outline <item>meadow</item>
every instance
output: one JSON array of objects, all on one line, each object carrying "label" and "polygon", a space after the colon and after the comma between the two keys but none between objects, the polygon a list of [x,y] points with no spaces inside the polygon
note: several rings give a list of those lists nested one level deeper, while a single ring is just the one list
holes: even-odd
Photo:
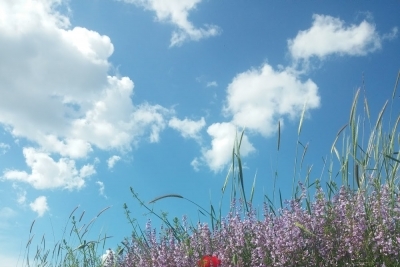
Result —
[{"label": "meadow", "polygon": [[[157,214],[147,205],[170,198],[179,198],[183,201],[191,201],[179,195],[163,195],[147,203],[141,200],[137,192],[130,188],[133,198],[157,219],[161,220],[163,227],[154,230],[150,220],[144,228],[137,224],[126,204],[124,208],[126,218],[132,226],[132,234],[121,242],[120,246],[103,254],[106,249],[107,235],[100,235],[97,240],[86,241],[85,236],[95,218],[83,227],[79,226],[85,213],[75,217],[76,209],[71,212],[65,227],[64,238],[51,248],[47,248],[45,239],[34,246],[32,242],[34,235],[34,221],[31,226],[22,266],[77,267],[175,267],[213,266],[232,267],[281,266],[400,266],[400,213],[399,176],[400,156],[399,152],[400,136],[397,129],[400,117],[392,117],[394,100],[400,77],[399,71],[391,98],[386,102],[374,121],[370,115],[367,98],[361,99],[358,89],[351,106],[348,123],[338,131],[331,147],[331,160],[339,163],[339,168],[333,169],[333,164],[326,163],[328,176],[311,182],[307,174],[301,182],[293,180],[292,199],[284,201],[279,194],[279,205],[274,204],[278,194],[265,197],[262,212],[252,206],[255,187],[254,182],[251,192],[245,192],[240,146],[244,131],[238,134],[232,149],[232,163],[222,188],[222,194],[230,191],[230,208],[228,214],[222,214],[221,207],[206,209],[193,203],[199,211],[209,217],[209,221],[192,225],[184,215],[182,220],[175,218],[170,220],[166,214]],[[79,244],[68,244],[67,236],[76,235]],[[303,126],[304,111],[300,118],[298,129],[299,136]],[[361,116],[356,112],[360,102],[364,112]],[[280,128],[278,124],[277,151],[280,146]],[[306,153],[306,148],[301,157],[295,160],[301,163]],[[301,149],[302,145],[298,140],[296,149]],[[105,207],[96,217],[105,212]]]}]

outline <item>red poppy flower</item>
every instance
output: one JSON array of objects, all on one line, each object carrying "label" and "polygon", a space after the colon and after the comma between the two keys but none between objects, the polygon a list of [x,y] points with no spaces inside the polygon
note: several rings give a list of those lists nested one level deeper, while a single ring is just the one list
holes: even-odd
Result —
[{"label": "red poppy flower", "polygon": [[210,255],[206,255],[205,257],[204,255],[200,261],[198,261],[198,266],[201,267],[217,267],[221,265],[221,260],[220,260],[215,256]]}]

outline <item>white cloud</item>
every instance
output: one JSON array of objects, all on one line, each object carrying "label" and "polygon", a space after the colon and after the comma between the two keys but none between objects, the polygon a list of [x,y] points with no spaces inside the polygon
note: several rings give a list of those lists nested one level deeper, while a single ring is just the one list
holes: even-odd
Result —
[{"label": "white cloud", "polygon": [[105,187],[103,182],[99,181],[96,181],[96,183],[99,187],[99,194],[104,197],[107,198],[107,197],[104,192],[105,191]]},{"label": "white cloud", "polygon": [[199,133],[201,130],[206,124],[204,117],[197,121],[190,120],[186,118],[184,120],[180,120],[175,117],[173,117],[169,122],[168,126],[180,132],[183,137],[186,138],[192,138],[196,140],[200,140],[201,137]]},{"label": "white cloud", "polygon": [[112,169],[116,163],[117,162],[122,158],[119,156],[114,155],[107,160],[108,169]]},{"label": "white cloud", "polygon": [[0,143],[0,155],[4,155],[10,148],[10,147],[9,145],[4,143]]},{"label": "white cloud", "polygon": [[24,148],[23,153],[27,164],[32,170],[31,174],[24,171],[10,170],[5,171],[3,177],[8,180],[19,181],[28,183],[37,189],[65,188],[70,190],[75,189],[79,189],[83,187],[85,182],[84,179],[94,174],[95,171],[92,165],[84,165],[80,170],[76,169],[75,161],[67,158],[61,158],[57,161],[55,161],[46,153],[40,152],[33,148]]},{"label": "white cloud", "polygon": [[201,39],[218,35],[221,30],[216,25],[204,25],[204,28],[197,28],[188,20],[189,12],[194,9],[203,0],[167,0],[169,1],[161,0],[122,0],[125,2],[134,4],[155,12],[157,20],[173,24],[179,29],[173,32],[170,42],[170,46],[178,46],[189,40],[197,41]]},{"label": "white cloud", "polygon": [[[95,146],[100,149],[107,150],[116,149],[130,151],[132,144],[136,145],[145,137],[151,142],[158,142],[160,133],[166,126],[166,116],[170,116],[172,111],[157,105],[144,104],[136,105],[132,103],[134,84],[128,77],[111,76],[107,74],[111,66],[108,60],[114,49],[109,37],[81,27],[71,28],[68,17],[58,12],[56,8],[64,2],[57,0],[42,0],[34,1],[16,0],[14,1],[0,1],[0,82],[0,123],[17,139],[25,138],[38,145],[40,152],[30,149],[24,150],[25,156],[36,158],[35,164],[27,165],[33,169],[31,174],[20,171],[8,171],[5,176],[11,179],[25,181],[38,188],[53,188],[57,187],[76,188],[83,186],[83,178],[95,172],[93,166],[89,165],[77,171],[73,159],[86,159]],[[50,173],[60,178],[50,179]],[[57,180],[52,186],[47,182]],[[59,154],[62,159],[54,160]],[[50,166],[53,172],[44,167]]]},{"label": "white cloud", "polygon": [[26,201],[26,196],[27,192],[24,190],[22,191],[17,194],[18,196],[17,201],[20,205],[24,205]]},{"label": "white cloud", "polygon": [[218,85],[216,81],[211,81],[213,82],[207,82],[206,87],[217,87]]},{"label": "white cloud", "polygon": [[[153,143],[159,142],[160,137],[159,136],[160,132],[166,127],[166,123],[165,118],[174,112],[165,108],[159,105],[150,105],[146,103],[139,106],[131,115],[131,121],[130,121],[132,129],[135,133],[134,137],[140,136],[144,134],[145,132],[149,132],[149,141]],[[133,141],[137,141],[136,139]]]},{"label": "white cloud", "polygon": [[[215,172],[222,170],[232,159],[232,153],[235,139],[237,132],[237,128],[234,124],[230,123],[215,123],[208,127],[207,132],[212,138],[211,148],[203,150],[202,160],[209,166],[209,168]],[[250,153],[254,151],[255,149],[251,143],[250,143],[246,134],[245,133],[242,140],[240,152],[242,157],[246,157]],[[195,169],[199,165],[196,158],[192,163],[192,165]]]},{"label": "white cloud", "polygon": [[[311,28],[303,31],[300,31],[294,39],[288,40],[288,45],[289,51],[294,60],[298,60],[303,59],[307,61],[310,58],[315,56],[321,59],[331,54],[361,56],[381,48],[382,39],[376,31],[375,25],[364,20],[358,25],[345,25],[344,21],[334,17],[322,15],[314,14]],[[388,38],[393,38],[397,33],[397,29],[395,28],[392,33]]]},{"label": "white cloud", "polygon": [[103,266],[109,266],[108,262],[111,262],[111,259],[114,257],[115,253],[113,250],[109,249],[105,251],[107,252],[101,256],[101,258]]},{"label": "white cloud", "polygon": [[200,169],[199,168],[201,164],[202,166],[201,161],[202,160],[199,160],[196,156],[196,158],[192,160],[191,165],[196,172],[198,172]]},{"label": "white cloud", "polygon": [[[251,69],[235,76],[227,89],[227,94],[223,111],[227,117],[232,117],[231,122],[221,123],[215,123],[208,127],[207,133],[211,136],[211,148],[203,148],[201,159],[195,158],[191,164],[196,171],[203,162],[213,171],[219,171],[231,161],[232,151],[238,128],[250,132],[262,135],[267,138],[277,131],[278,119],[283,123],[286,116],[292,119],[299,117],[303,109],[305,102],[307,110],[319,107],[320,103],[320,98],[318,95],[318,88],[314,82],[309,79],[304,82],[300,80],[297,73],[289,69],[274,70],[270,65],[265,64],[260,67]],[[242,159],[250,153],[255,150],[245,133],[242,140],[241,155]]]},{"label": "white cloud", "polygon": [[255,132],[267,137],[276,132],[279,119],[283,122],[283,116],[288,116],[293,119],[300,115],[304,105],[307,101],[307,109],[311,109],[319,107],[320,101],[317,85],[309,79],[303,82],[296,75],[289,70],[283,70],[275,71],[269,64],[265,64],[257,69],[252,69],[237,75],[229,85],[227,91],[226,105],[224,107],[224,112],[228,115],[233,116],[232,121],[233,124]]},{"label": "white cloud", "polygon": [[47,210],[48,212],[49,208],[47,202],[47,198],[44,196],[40,196],[33,201],[35,202],[31,202],[29,205],[32,211],[36,212],[40,218],[41,217],[42,217]]},{"label": "white cloud", "polygon": [[27,191],[21,188],[18,184],[14,183],[12,185],[13,189],[15,189],[17,195],[17,199],[16,199],[18,203],[19,204],[24,206],[26,202],[26,199]]},{"label": "white cloud", "polygon": [[398,28],[396,27],[394,27],[390,33],[385,34],[382,36],[382,40],[393,40],[393,39],[397,38]]}]

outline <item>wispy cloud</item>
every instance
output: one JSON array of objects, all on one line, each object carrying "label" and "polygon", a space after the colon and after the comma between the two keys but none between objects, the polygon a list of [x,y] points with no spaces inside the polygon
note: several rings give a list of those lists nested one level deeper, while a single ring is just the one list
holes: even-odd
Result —
[{"label": "wispy cloud", "polygon": [[45,196],[41,196],[37,198],[32,202],[29,205],[32,211],[36,212],[40,218],[41,217],[42,217],[47,210],[48,212],[49,208],[47,203],[47,199]]},{"label": "wispy cloud", "polygon": [[121,159],[121,157],[116,155],[114,155],[107,160],[108,169],[112,169],[116,163],[117,162]]},{"label": "wispy cloud", "polygon": [[216,81],[210,81],[212,82],[207,82],[206,87],[217,87],[218,85]]},{"label": "wispy cloud", "polygon": [[107,199],[108,197],[106,196],[104,190],[105,192],[105,187],[103,182],[99,181],[96,181],[96,183],[99,187],[99,194],[105,198]]},{"label": "wispy cloud", "polygon": [[221,31],[219,27],[214,25],[205,24],[203,28],[197,28],[188,20],[189,12],[195,9],[196,7],[202,0],[167,0],[169,1],[161,0],[121,0],[127,3],[131,3],[144,8],[155,12],[157,20],[175,25],[178,29],[171,34],[170,47],[182,45],[185,42],[190,40],[197,41],[201,39],[218,35]]},{"label": "wispy cloud", "polygon": [[197,121],[191,120],[186,118],[183,120],[181,120],[175,117],[174,117],[169,121],[168,126],[180,132],[181,135],[185,138],[190,138],[194,139],[198,141],[201,139],[200,131],[206,124],[204,117]]},{"label": "wispy cloud", "polygon": [[4,155],[10,148],[10,145],[4,143],[0,143],[0,155]]},{"label": "wispy cloud", "polygon": [[24,190],[22,191],[17,193],[18,197],[17,198],[17,202],[21,205],[25,205],[26,200],[26,196],[27,192]]},{"label": "wispy cloud", "polygon": [[[0,17],[8,23],[0,23],[0,31],[2,46],[0,53],[0,67],[2,71],[0,75],[0,124],[5,125],[15,139],[28,140],[36,144],[36,148],[24,147],[25,160],[32,173],[16,170],[9,170],[3,175],[8,179],[28,182],[37,188],[53,188],[58,187],[79,188],[83,186],[85,177],[95,173],[94,166],[79,162],[80,166],[73,159],[87,159],[94,147],[104,150],[130,150],[133,145],[138,145],[141,140],[146,139],[150,142],[158,142],[160,133],[165,128],[172,111],[163,107],[146,103],[134,105],[132,101],[134,82],[128,77],[111,76],[107,74],[112,64],[107,60],[113,54],[114,48],[109,37],[82,27],[71,28],[69,18],[57,11],[57,7],[63,1],[1,1],[0,6]],[[7,149],[7,144],[2,144],[0,151]]]},{"label": "wispy cloud", "polygon": [[202,165],[201,159],[200,161],[197,157],[193,159],[191,163],[191,165],[196,172],[198,172],[200,170],[200,166]]}]

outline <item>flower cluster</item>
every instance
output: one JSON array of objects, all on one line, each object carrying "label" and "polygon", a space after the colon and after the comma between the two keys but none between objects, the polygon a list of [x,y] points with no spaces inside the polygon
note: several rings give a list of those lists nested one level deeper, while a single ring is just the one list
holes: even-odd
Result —
[{"label": "flower cluster", "polygon": [[295,266],[400,266],[399,254],[400,250],[400,197],[386,186],[382,186],[367,194],[362,190],[354,191],[343,186],[332,199],[327,200],[322,190],[317,190],[314,203],[310,203],[309,208],[303,208],[305,193],[300,198],[288,202],[285,208],[275,215],[265,206],[263,219],[257,219],[254,209],[244,215],[239,208],[234,209],[220,224],[215,231],[211,231],[207,224],[200,224],[182,239],[178,241],[170,229],[162,229],[163,234],[157,235],[148,223],[146,233],[146,238],[133,238],[129,243],[125,244],[128,249],[119,265],[125,267],[148,267],[203,266],[244,267]]}]

